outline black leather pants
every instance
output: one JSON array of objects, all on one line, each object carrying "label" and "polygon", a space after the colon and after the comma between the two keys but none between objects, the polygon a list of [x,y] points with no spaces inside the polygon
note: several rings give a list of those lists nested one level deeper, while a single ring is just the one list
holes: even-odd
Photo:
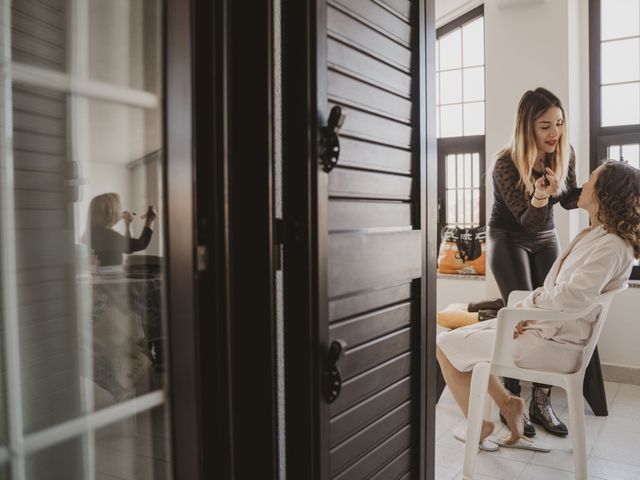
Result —
[{"label": "black leather pants", "polygon": [[[543,232],[517,233],[491,227],[488,232],[489,242],[488,254],[490,267],[499,288],[502,297],[506,305],[510,293],[515,290],[533,290],[543,285],[545,278],[553,263],[560,253],[560,247],[555,230]],[[505,386],[513,393],[520,393],[519,380],[515,379],[505,378]],[[539,387],[549,387],[546,385],[534,384]]]}]

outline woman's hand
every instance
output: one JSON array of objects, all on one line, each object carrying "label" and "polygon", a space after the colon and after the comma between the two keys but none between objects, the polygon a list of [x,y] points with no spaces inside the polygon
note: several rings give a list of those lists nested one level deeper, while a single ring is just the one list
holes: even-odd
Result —
[{"label": "woman's hand", "polygon": [[134,216],[131,212],[127,211],[123,211],[122,213],[122,217],[124,221],[126,226],[130,225],[134,218]]},{"label": "woman's hand", "polygon": [[147,210],[146,213],[140,218],[144,218],[146,220],[145,225],[149,226],[154,222],[157,217],[157,213],[154,208],[153,205],[149,205]]},{"label": "woman's hand", "polygon": [[[559,185],[558,179],[554,172],[550,168],[546,168],[545,175],[539,178],[535,183],[535,190],[534,194],[536,198],[540,200],[553,195],[556,195],[558,191]],[[549,186],[545,185],[545,177],[549,182]]]},{"label": "woman's hand", "polygon": [[515,328],[513,334],[513,339],[515,339],[519,337],[519,336],[523,334],[526,328],[528,321],[524,320],[519,322],[518,323]]}]

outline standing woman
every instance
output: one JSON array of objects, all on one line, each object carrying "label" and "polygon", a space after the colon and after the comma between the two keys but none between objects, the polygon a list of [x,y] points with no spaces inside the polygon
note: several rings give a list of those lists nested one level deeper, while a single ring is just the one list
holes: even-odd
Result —
[{"label": "standing woman", "polygon": [[[489,264],[505,303],[513,290],[533,290],[543,285],[544,280],[560,251],[553,216],[553,207],[558,202],[566,209],[577,208],[577,202],[581,189],[576,188],[575,159],[574,152],[568,142],[567,119],[560,99],[543,87],[523,93],[518,105],[515,127],[511,143],[498,153],[493,169],[494,201],[489,226]],[[550,401],[550,386],[534,383],[528,416],[552,434],[564,436],[569,432],[553,410]],[[515,395],[520,395],[519,380],[504,378],[505,387]],[[525,436],[535,436],[535,427],[525,418]]]}]

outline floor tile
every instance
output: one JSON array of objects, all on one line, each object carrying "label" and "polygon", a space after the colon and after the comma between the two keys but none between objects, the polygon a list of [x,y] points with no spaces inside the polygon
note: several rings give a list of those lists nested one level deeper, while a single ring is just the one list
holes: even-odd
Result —
[{"label": "floor tile", "polygon": [[452,480],[456,478],[461,471],[461,467],[447,467],[439,465],[435,465],[435,480]]},{"label": "floor tile", "polygon": [[630,405],[640,408],[640,386],[638,385],[620,384],[619,389],[613,403],[618,404],[616,403]]},{"label": "floor tile", "polygon": [[501,479],[510,480],[516,479],[522,472],[528,464],[511,460],[502,455],[500,449],[499,451],[490,453],[486,452],[481,452],[477,457],[475,469],[477,473]]},{"label": "floor tile", "polygon": [[614,462],[609,461],[593,457],[588,458],[588,472],[590,476],[598,477],[608,480],[636,480],[640,479],[640,466],[637,466]]},{"label": "floor tile", "polygon": [[519,478],[519,480],[575,480],[573,473],[552,468],[536,465],[528,465]]}]

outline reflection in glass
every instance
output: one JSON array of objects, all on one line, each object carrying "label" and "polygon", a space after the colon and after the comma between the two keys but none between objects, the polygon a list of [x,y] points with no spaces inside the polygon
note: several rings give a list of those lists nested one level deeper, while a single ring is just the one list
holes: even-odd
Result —
[{"label": "reflection in glass", "polygon": [[464,223],[464,190],[458,190],[457,193],[457,216],[456,223]]},{"label": "reflection in glass", "polygon": [[484,135],[484,102],[480,102],[478,103],[472,103],[464,104],[464,135]]},{"label": "reflection in glass", "polygon": [[633,124],[640,123],[640,82],[630,84],[606,86],[601,87],[602,95],[602,125],[607,126]]},{"label": "reflection in glass", "polygon": [[464,162],[465,166],[464,185],[465,188],[469,188],[471,187],[472,179],[472,169],[471,154],[465,154],[464,157],[465,161]]},{"label": "reflection in glass", "polygon": [[472,215],[471,200],[472,196],[472,192],[469,188],[464,190],[465,204],[465,210],[464,208],[465,213],[464,222],[466,225],[470,225],[473,222]]},{"label": "reflection in glass", "polygon": [[616,38],[621,38],[640,34],[640,3],[636,0],[601,0],[601,38],[604,40]]},{"label": "reflection in glass", "polygon": [[630,145],[624,145],[622,148],[622,158],[630,164],[636,168],[640,168],[640,145],[636,144],[632,144]]},{"label": "reflection in glass", "polygon": [[480,185],[479,173],[480,171],[479,160],[479,154],[474,152],[473,157],[473,184],[472,186],[477,189]]},{"label": "reflection in glass", "polygon": [[640,39],[634,38],[635,39],[620,40],[601,43],[602,50],[601,63],[601,78],[602,84],[633,81],[640,81]]},{"label": "reflection in glass", "polygon": [[453,189],[451,188],[456,188],[456,155],[447,155],[446,158],[447,183],[446,188]]},{"label": "reflection in glass", "polygon": [[484,64],[484,17],[480,17],[462,27],[463,47],[463,67],[475,66]]},{"label": "reflection in glass", "polygon": [[464,92],[463,100],[466,102],[475,101],[483,101],[485,92],[484,79],[484,67],[474,67],[476,68],[465,69],[463,70],[464,80],[463,78]]},{"label": "reflection in glass", "polygon": [[444,106],[440,107],[441,116],[440,119],[440,127],[441,137],[462,136],[462,105],[451,105],[449,106]]},{"label": "reflection in glass", "polygon": [[464,185],[465,168],[464,161],[464,154],[457,154],[457,188],[462,188]]},{"label": "reflection in glass", "polygon": [[462,74],[461,70],[452,70],[454,71],[440,72],[440,78],[441,82],[440,91],[441,104],[458,103],[462,102]]},{"label": "reflection in glass", "polygon": [[461,29],[457,29],[444,35],[439,40],[440,52],[440,70],[446,70],[460,68],[462,63],[461,54]]},{"label": "reflection in glass", "polygon": [[477,225],[480,223],[480,190],[478,189],[474,189],[473,192],[473,223]]},{"label": "reflection in glass", "polygon": [[456,222],[456,190],[447,190],[447,223],[453,226]]}]

